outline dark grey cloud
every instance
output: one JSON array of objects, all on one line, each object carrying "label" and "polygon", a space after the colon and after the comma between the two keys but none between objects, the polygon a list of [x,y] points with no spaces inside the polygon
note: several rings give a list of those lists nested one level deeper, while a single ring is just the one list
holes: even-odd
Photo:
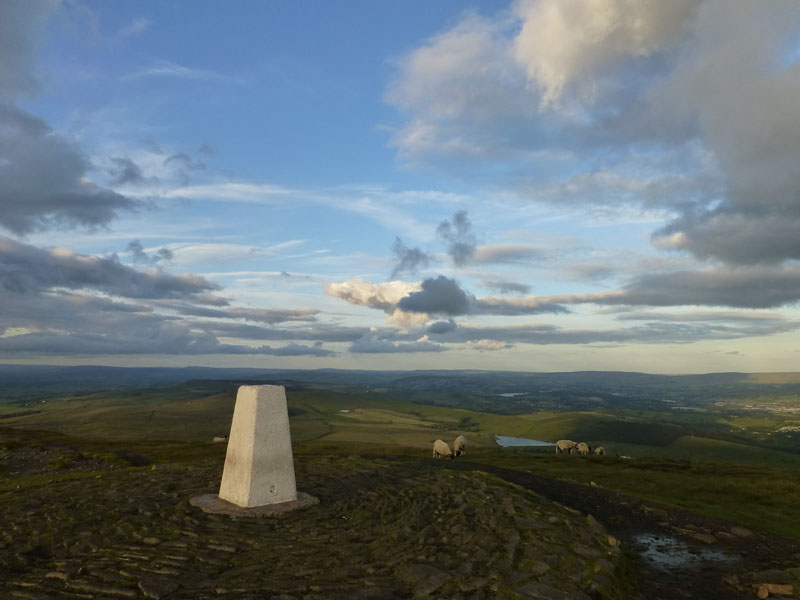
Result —
[{"label": "dark grey cloud", "polygon": [[529,315],[545,313],[560,313],[569,312],[564,303],[592,302],[596,295],[540,297],[530,296],[515,298],[486,297],[478,298],[461,288],[455,280],[440,275],[422,281],[418,291],[415,285],[393,282],[378,285],[360,280],[354,280],[342,283],[329,283],[325,285],[326,293],[355,305],[375,308],[391,314],[397,309],[407,312],[454,316],[468,314],[513,315]]},{"label": "dark grey cloud", "polygon": [[744,308],[773,308],[796,303],[800,298],[800,266],[785,266],[787,267],[759,268],[746,267],[736,268],[716,268],[693,271],[682,271],[641,276],[622,289],[622,293],[598,298],[597,302],[601,304],[620,304],[658,306],[679,306],[683,305],[724,306]]},{"label": "dark grey cloud", "polygon": [[[276,335],[247,335],[248,332],[236,331],[236,323],[226,324],[206,323],[163,314],[155,311],[152,306],[119,301],[81,293],[50,292],[35,294],[0,294],[0,331],[6,332],[10,329],[28,329],[34,332],[0,338],[0,355],[86,355],[109,354],[254,354],[282,356],[333,356],[334,352],[322,347],[321,342],[324,332],[312,338],[314,345],[303,345],[292,342],[304,336],[294,336],[290,330],[285,330]],[[244,339],[272,339],[291,342],[285,346],[226,344],[219,342],[220,336]],[[364,334],[367,330],[363,328],[346,339],[351,342]],[[243,325],[263,332],[266,328]]]},{"label": "dark grey cloud", "polygon": [[78,254],[63,250],[45,250],[0,236],[0,287],[6,293],[29,294],[40,293],[53,288],[90,289],[128,298],[190,298],[196,302],[201,294],[220,289],[217,285],[197,275],[187,274],[175,276],[158,269],[150,269],[143,272],[122,264],[115,255],[104,257]]},{"label": "dark grey cloud", "polygon": [[139,240],[134,240],[129,243],[127,247],[127,251],[131,253],[132,257],[132,261],[136,263],[150,263],[151,261],[150,257],[144,252],[144,248]]},{"label": "dark grey cloud", "polygon": [[[636,277],[620,289],[597,293],[562,294],[547,296],[530,296],[506,301],[520,305],[539,306],[547,304],[594,304],[619,307],[632,306],[651,306],[656,307],[679,306],[702,306],[756,309],[765,309],[796,304],[800,299],[800,266],[787,265],[782,267],[720,267],[649,274]],[[484,298],[483,301],[493,301],[495,298]]]},{"label": "dark grey cloud", "polygon": [[[194,321],[193,325],[203,330],[212,331],[216,336],[252,340],[268,340],[281,341],[298,340],[318,342],[353,342],[370,333],[371,329],[367,327],[355,327],[318,323],[304,327],[292,326],[279,327],[215,321]],[[397,330],[380,330],[381,337],[397,337]]]},{"label": "dark grey cloud", "polygon": [[179,152],[171,155],[164,159],[163,164],[168,167],[174,170],[175,174],[181,181],[183,185],[188,185],[191,181],[190,175],[195,172],[206,170],[206,165],[202,161],[193,159],[189,154],[183,152]]},{"label": "dark grey cloud", "polygon": [[35,49],[38,38],[49,16],[55,7],[54,3],[48,0],[8,0],[0,3],[0,65],[0,102],[12,101],[22,94],[30,95],[39,91],[40,83],[36,75],[35,60]]},{"label": "dark grey cloud", "polygon": [[433,323],[427,327],[426,332],[429,334],[441,334],[448,333],[455,330],[457,328],[457,324],[452,318],[447,321],[438,321]]},{"label": "dark grey cloud", "polygon": [[612,276],[616,273],[617,269],[609,264],[597,263],[582,263],[572,265],[568,268],[568,272],[571,278],[581,281],[598,281]]},{"label": "dark grey cloud", "polygon": [[548,252],[541,249],[529,246],[519,245],[492,245],[475,248],[471,262],[481,264],[500,264],[529,263],[536,260],[541,260],[548,256]]},{"label": "dark grey cloud", "polygon": [[78,332],[67,334],[44,332],[33,333],[0,338],[0,355],[13,356],[32,354],[37,356],[48,355],[103,355],[126,354],[179,354],[183,355],[220,354],[329,357],[337,353],[320,347],[291,344],[281,347],[260,346],[256,347],[220,343],[211,333],[193,332],[183,325],[163,324],[159,329],[146,331],[142,336],[129,331],[122,335],[112,332],[97,334]]},{"label": "dark grey cloud", "polygon": [[29,294],[24,295],[8,293],[0,294],[0,328],[9,329],[76,331],[99,333],[109,330],[121,332],[146,330],[156,323],[171,320],[160,315],[154,314],[152,307],[139,303],[122,302],[103,297],[80,293],[51,292],[33,295]]},{"label": "dark grey cloud", "polygon": [[372,354],[379,353],[405,353],[428,352],[436,352],[447,351],[446,347],[426,340],[404,343],[395,343],[389,340],[381,338],[374,334],[367,334],[352,344],[348,350],[349,352],[354,353]]},{"label": "dark grey cloud", "polygon": [[180,166],[182,168],[190,170],[203,170],[207,167],[204,163],[195,160],[185,152],[177,152],[164,159],[163,164],[166,165]]},{"label": "dark grey cloud", "polygon": [[174,258],[174,254],[170,249],[163,247],[157,250],[150,255],[145,252],[143,246],[139,240],[132,240],[125,249],[131,254],[131,258],[134,263],[155,264],[162,262],[169,262]]},{"label": "dark grey cloud", "polygon": [[505,294],[526,294],[530,293],[531,287],[530,285],[515,282],[501,281],[486,281],[482,284],[488,288],[495,291],[496,293]]},{"label": "dark grey cloud", "polygon": [[[87,176],[91,169],[90,161],[80,147],[67,138],[52,131],[44,121],[20,109],[14,104],[20,97],[39,91],[39,81],[36,74],[35,51],[39,37],[48,17],[59,4],[44,0],[9,0],[0,3],[0,131],[0,226],[16,234],[23,235],[39,230],[79,227],[94,228],[105,226],[122,210],[135,210],[140,203],[91,182]],[[133,170],[119,175],[123,177],[135,176]]]},{"label": "dark grey cloud", "polygon": [[477,298],[470,293],[463,290],[455,280],[440,275],[436,278],[425,279],[421,284],[422,290],[418,292],[412,292],[397,302],[397,308],[410,312],[455,316],[467,314],[474,314],[516,316],[546,313],[564,313],[571,312],[561,302],[548,300],[544,297],[528,297],[507,299],[496,297]]},{"label": "dark grey cloud", "polygon": [[392,250],[393,257],[397,263],[392,272],[390,278],[395,279],[404,274],[412,275],[416,273],[419,268],[424,268],[428,266],[432,260],[431,256],[419,248],[410,248],[406,246],[399,237],[396,237]]},{"label": "dark grey cloud", "polygon": [[510,316],[518,316],[549,313],[557,314],[560,313],[568,313],[571,311],[561,303],[557,302],[548,302],[535,298],[526,297],[518,300],[489,297],[473,299],[472,314],[480,314]]},{"label": "dark grey cloud", "polygon": [[[732,206],[729,202],[715,210],[695,210],[686,213],[654,233],[653,238],[657,245],[668,244],[678,249],[685,250],[701,259],[717,259],[730,264],[743,265],[774,264],[790,259],[800,259],[800,193],[793,186],[780,201],[786,206],[760,207]],[[800,190],[800,177],[793,184]]]},{"label": "dark grey cloud", "polygon": [[127,157],[115,157],[111,159],[113,167],[108,170],[112,178],[112,184],[116,185],[137,184],[144,182],[145,178],[141,169],[134,161]]},{"label": "dark grey cloud", "polygon": [[54,133],[43,121],[12,106],[0,104],[0,211],[0,225],[17,234],[23,235],[34,231],[55,228],[81,227],[94,228],[107,225],[120,211],[137,209],[139,203],[95,184],[86,178],[91,165],[81,150],[64,137]]},{"label": "dark grey cloud", "polygon": [[152,257],[153,263],[164,262],[168,262],[174,259],[174,254],[169,248],[163,247],[156,251]]},{"label": "dark grey cloud", "polygon": [[740,323],[742,324],[662,322],[647,323],[640,326],[602,330],[569,330],[550,325],[527,325],[512,327],[488,327],[462,326],[450,333],[437,337],[437,341],[443,343],[466,343],[476,340],[490,340],[508,343],[522,343],[538,345],[569,344],[621,344],[636,343],[659,344],[666,343],[675,344],[690,343],[705,340],[726,340],[771,335],[800,330],[800,322],[792,321],[776,322]]},{"label": "dark grey cloud", "polygon": [[163,307],[172,309],[182,315],[214,318],[237,319],[273,324],[291,321],[315,321],[319,311],[315,309],[269,309],[234,307],[218,308],[212,308],[190,304],[160,303]]},{"label": "dark grey cloud", "polygon": [[470,313],[472,297],[463,290],[455,280],[439,275],[438,277],[426,279],[421,283],[422,291],[409,293],[397,303],[397,308],[409,312],[452,315],[452,316]]},{"label": "dark grey cloud", "polygon": [[447,252],[451,257],[455,265],[459,267],[466,265],[472,258],[476,251],[477,243],[477,239],[472,230],[472,225],[467,215],[467,211],[462,210],[457,212],[453,215],[452,222],[449,220],[442,221],[437,228],[437,235],[449,243]]},{"label": "dark grey cloud", "polygon": [[615,318],[622,321],[657,321],[680,322],[715,322],[761,324],[768,322],[786,322],[785,318],[777,314],[761,312],[761,313],[725,311],[706,311],[680,312],[631,311],[619,313]]}]

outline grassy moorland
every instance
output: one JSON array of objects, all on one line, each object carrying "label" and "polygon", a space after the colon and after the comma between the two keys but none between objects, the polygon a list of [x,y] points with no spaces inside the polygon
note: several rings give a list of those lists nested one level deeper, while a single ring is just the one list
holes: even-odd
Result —
[{"label": "grassy moorland", "polygon": [[[288,399],[293,440],[298,454],[355,454],[425,456],[435,438],[450,440],[463,433],[470,441],[470,460],[601,486],[632,495],[800,538],[794,499],[800,496],[800,455],[758,445],[758,436],[775,427],[784,427],[787,416],[759,415],[662,414],[645,411],[543,411],[510,415],[400,401],[380,390],[329,389],[320,385],[289,388]],[[52,460],[66,462],[99,459],[125,461],[126,457],[141,455],[153,462],[223,455],[220,445],[209,444],[211,437],[228,433],[237,386],[230,382],[193,382],[165,388],[125,390],[56,397],[37,403],[35,408],[6,404],[0,414],[0,425],[18,430],[38,430],[45,441],[61,435],[80,440],[85,454],[77,459],[71,454]],[[554,457],[551,450],[523,450],[499,449],[493,436],[506,435],[552,441],[565,437],[605,446],[610,454],[604,458]],[[734,425],[739,429],[752,429],[755,444],[703,436],[704,432]],[[1,484],[6,487],[37,485],[48,475],[36,474],[32,480],[13,478]],[[52,477],[85,477],[81,472],[68,471]]]}]

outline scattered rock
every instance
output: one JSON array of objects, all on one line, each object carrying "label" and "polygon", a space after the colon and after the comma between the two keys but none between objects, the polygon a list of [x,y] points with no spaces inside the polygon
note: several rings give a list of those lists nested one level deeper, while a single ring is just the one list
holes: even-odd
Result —
[{"label": "scattered rock", "polygon": [[599,534],[604,535],[606,534],[605,528],[596,519],[593,515],[589,514],[586,518],[589,524],[592,528],[595,531]]},{"label": "scattered rock", "polygon": [[693,533],[689,536],[704,543],[711,544],[715,543],[717,540],[713,535],[697,532],[699,533]]},{"label": "scattered rock", "polygon": [[450,578],[447,574],[432,566],[424,564],[411,564],[402,567],[395,572],[399,579],[411,585],[414,589],[416,595],[423,596],[428,596],[434,592],[447,582]]},{"label": "scattered rock", "polygon": [[564,600],[565,596],[564,591],[555,588],[539,582],[531,582],[515,590],[515,591],[524,598],[533,598],[537,600]]},{"label": "scattered rock", "polygon": [[546,526],[539,520],[534,518],[521,517],[517,516],[513,518],[518,528],[525,529],[540,529]]},{"label": "scattered rock", "polygon": [[778,569],[771,569],[754,573],[752,579],[755,582],[765,582],[781,584],[788,584],[792,583],[792,576],[785,571]]},{"label": "scattered rock", "polygon": [[749,537],[754,534],[752,531],[744,527],[738,526],[730,527],[730,532],[735,535],[744,538]]},{"label": "scattered rock", "polygon": [[794,592],[792,585],[786,584],[763,583],[759,584],[753,584],[759,598],[766,598],[772,595],[777,595],[792,596]]},{"label": "scattered rock", "polygon": [[178,583],[167,579],[156,577],[143,577],[139,582],[138,586],[146,598],[150,598],[156,600],[163,600],[176,591],[180,587]]}]

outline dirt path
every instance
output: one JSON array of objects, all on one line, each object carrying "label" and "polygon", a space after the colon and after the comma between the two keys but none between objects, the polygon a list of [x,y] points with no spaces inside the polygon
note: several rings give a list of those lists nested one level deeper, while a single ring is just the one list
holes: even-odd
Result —
[{"label": "dirt path", "polygon": [[[630,559],[637,588],[631,596],[635,599],[659,600],[693,598],[708,600],[731,600],[757,598],[752,583],[796,584],[800,569],[792,576],[785,570],[800,567],[800,543],[771,533],[747,529],[730,522],[638,499],[600,487],[588,486],[525,472],[460,460],[441,464],[441,468],[484,471],[531,490],[563,505],[595,516],[611,534],[621,539]],[[657,552],[671,547],[674,552]],[[679,564],[669,564],[673,558]]]}]

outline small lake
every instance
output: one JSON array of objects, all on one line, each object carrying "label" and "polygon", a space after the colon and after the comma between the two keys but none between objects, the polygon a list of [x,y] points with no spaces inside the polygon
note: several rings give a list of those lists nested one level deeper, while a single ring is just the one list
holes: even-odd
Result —
[{"label": "small lake", "polygon": [[526,394],[526,392],[509,392],[505,393],[500,393],[496,395],[498,396],[508,398],[514,398],[512,397],[522,396]]},{"label": "small lake", "polygon": [[663,570],[667,570],[684,567],[692,564],[708,562],[726,562],[735,561],[736,558],[714,548],[700,547],[693,547],[671,536],[654,534],[641,534],[635,537],[635,543],[640,549],[642,556],[655,567]]},{"label": "small lake", "polygon": [[554,446],[555,444],[547,442],[531,439],[506,436],[499,435],[495,435],[497,444],[503,447],[522,446]]}]

